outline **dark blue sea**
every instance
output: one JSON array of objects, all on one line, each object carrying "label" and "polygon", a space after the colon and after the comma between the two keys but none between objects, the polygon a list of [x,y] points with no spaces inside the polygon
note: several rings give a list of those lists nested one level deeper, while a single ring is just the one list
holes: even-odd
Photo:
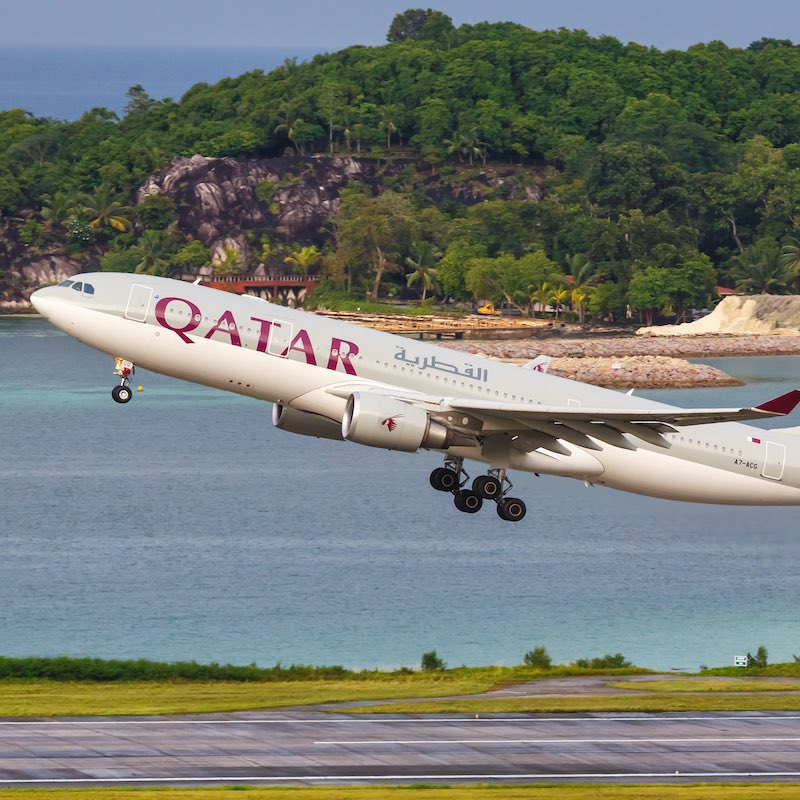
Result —
[{"label": "dark blue sea", "polygon": [[299,62],[312,58],[317,49],[294,47],[111,47],[98,45],[93,47],[48,47],[40,46],[12,47],[0,45],[0,110],[22,108],[37,116],[73,120],[95,107],[103,107],[122,115],[127,102],[126,93],[130,87],[140,83],[150,96],[159,100],[169,97],[178,101],[189,88],[200,81],[212,84],[226,77],[235,77],[257,68],[267,72],[293,57]]},{"label": "dark blue sea", "polygon": [[[800,511],[795,509],[726,508],[641,498],[564,479],[514,475],[516,492],[529,502],[529,515],[522,524],[503,523],[490,507],[473,517],[458,513],[449,498],[430,489],[427,474],[440,460],[432,454],[400,454],[286,434],[271,427],[270,405],[139,371],[135,380],[145,388],[125,407],[111,402],[112,361],[55,330],[44,319],[0,317],[0,654],[213,660],[270,665],[278,661],[370,667],[417,665],[423,651],[434,649],[450,664],[515,664],[535,645],[544,644],[558,662],[619,651],[639,664],[659,668],[730,664],[735,656],[764,644],[775,661],[800,653]],[[800,358],[727,359],[721,366],[749,381],[744,388],[642,393],[688,405],[753,403],[800,383]]]}]

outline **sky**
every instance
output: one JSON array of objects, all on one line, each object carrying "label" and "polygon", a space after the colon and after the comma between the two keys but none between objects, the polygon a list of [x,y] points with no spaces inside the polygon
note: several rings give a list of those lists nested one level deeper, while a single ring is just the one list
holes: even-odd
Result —
[{"label": "sky", "polygon": [[732,46],[743,46],[762,37],[787,38],[800,44],[800,3],[795,0],[611,0],[455,0],[391,0],[294,0],[137,0],[131,3],[114,3],[107,0],[37,0],[33,2],[3,1],[0,46],[114,45],[283,46],[310,46],[326,52],[354,44],[381,45],[394,15],[409,8],[429,6],[449,14],[456,25],[485,21],[513,21],[538,30],[563,27],[581,28],[593,35],[610,34],[625,42],[634,41],[664,49],[684,49],[691,44],[719,39]]}]

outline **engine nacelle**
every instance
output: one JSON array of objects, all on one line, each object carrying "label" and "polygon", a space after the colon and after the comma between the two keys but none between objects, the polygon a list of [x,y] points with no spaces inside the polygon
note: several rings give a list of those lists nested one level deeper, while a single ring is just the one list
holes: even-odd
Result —
[{"label": "engine nacelle", "polygon": [[412,453],[420,448],[445,449],[452,443],[453,437],[447,427],[432,419],[425,410],[413,405],[377,394],[366,392],[356,392],[348,398],[341,428],[342,437],[357,444]]},{"label": "engine nacelle", "polygon": [[277,403],[273,405],[272,420],[275,427],[288,432],[340,441],[343,439],[341,424],[319,415],[295,409]]}]

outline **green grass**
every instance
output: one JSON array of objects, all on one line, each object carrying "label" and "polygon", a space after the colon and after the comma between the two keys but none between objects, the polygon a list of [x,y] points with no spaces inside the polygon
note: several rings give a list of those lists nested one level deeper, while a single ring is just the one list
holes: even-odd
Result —
[{"label": "green grass", "polygon": [[53,800],[57,798],[97,800],[144,800],[151,797],[161,800],[795,800],[798,794],[798,784],[714,784],[605,786],[568,785],[550,786],[466,786],[358,787],[289,788],[283,787],[253,788],[242,787],[202,788],[6,789],[0,789],[0,800]]},{"label": "green grass", "polygon": [[800,662],[789,662],[787,663],[777,663],[762,667],[751,666],[746,668],[736,667],[729,667],[707,668],[701,670],[700,676],[748,677],[793,677],[800,678]]},{"label": "green grass", "polygon": [[592,712],[633,712],[652,713],[676,711],[724,711],[777,710],[800,711],[800,695],[741,694],[712,696],[703,694],[660,694],[655,692],[643,695],[566,697],[553,696],[525,698],[432,700],[415,703],[398,702],[383,704],[378,707],[356,707],[345,709],[348,713],[408,713],[412,714],[435,713],[569,713]]},{"label": "green grass", "polygon": [[112,682],[0,681],[0,716],[38,716],[194,713],[229,711],[360,700],[424,697],[481,692],[491,687],[494,682],[477,679],[459,679],[445,680],[424,677],[412,680],[395,679],[348,681],[241,682],[207,681],[140,682],[128,681]]},{"label": "green grass", "polygon": [[800,691],[800,682],[791,682],[765,681],[741,679],[718,679],[714,680],[699,678],[688,678],[672,680],[637,682],[623,682],[612,684],[614,688],[637,691],[658,692],[751,692]]}]

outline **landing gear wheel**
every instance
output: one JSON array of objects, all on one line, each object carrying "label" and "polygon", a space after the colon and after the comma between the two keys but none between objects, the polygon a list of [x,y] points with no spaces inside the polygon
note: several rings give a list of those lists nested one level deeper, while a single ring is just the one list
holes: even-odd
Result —
[{"label": "landing gear wheel", "polygon": [[114,401],[123,404],[129,402],[132,396],[132,391],[128,386],[122,385],[118,385],[113,388],[111,393]]},{"label": "landing gear wheel", "polygon": [[500,481],[492,475],[484,475],[476,478],[472,484],[472,490],[482,498],[489,500],[493,500],[501,496],[502,492],[502,486]]},{"label": "landing gear wheel", "polygon": [[475,513],[479,511],[483,504],[482,498],[474,492],[469,490],[465,490],[454,493],[454,504],[458,510],[467,513]]},{"label": "landing gear wheel", "polygon": [[458,474],[453,470],[444,467],[440,467],[433,470],[430,475],[430,482],[432,487],[439,491],[448,492],[452,492],[457,489],[459,481]]},{"label": "landing gear wheel", "polygon": [[526,505],[521,499],[507,497],[497,502],[497,512],[501,519],[508,521],[518,522],[524,518],[526,514]]}]

